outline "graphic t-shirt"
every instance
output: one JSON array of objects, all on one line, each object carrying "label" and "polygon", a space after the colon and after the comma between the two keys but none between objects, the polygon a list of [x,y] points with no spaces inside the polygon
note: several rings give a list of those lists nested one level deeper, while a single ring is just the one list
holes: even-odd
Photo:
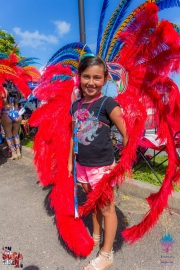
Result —
[{"label": "graphic t-shirt", "polygon": [[[81,106],[78,105],[79,101],[76,101],[72,106],[72,112],[74,123],[78,130],[77,134],[78,144],[78,149],[77,160],[80,165],[89,166],[102,166],[111,165],[114,160],[114,153],[113,148],[112,141],[110,137],[110,132],[111,132],[110,128],[113,124],[109,117],[109,115],[114,108],[119,105],[113,98],[109,97],[103,96],[91,104],[87,112],[86,110],[90,103],[81,104]],[[85,111],[87,118],[83,121],[76,121],[78,114]]]}]

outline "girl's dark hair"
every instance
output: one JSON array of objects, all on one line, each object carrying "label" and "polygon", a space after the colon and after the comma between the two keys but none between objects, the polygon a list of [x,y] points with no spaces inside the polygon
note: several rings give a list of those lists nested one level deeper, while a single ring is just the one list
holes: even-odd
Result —
[{"label": "girl's dark hair", "polygon": [[103,66],[104,70],[104,77],[107,78],[108,74],[108,68],[106,62],[99,56],[94,57],[92,56],[87,56],[89,57],[85,57],[80,61],[78,69],[78,75],[81,76],[82,72],[87,68],[91,66],[97,65],[99,66]]}]

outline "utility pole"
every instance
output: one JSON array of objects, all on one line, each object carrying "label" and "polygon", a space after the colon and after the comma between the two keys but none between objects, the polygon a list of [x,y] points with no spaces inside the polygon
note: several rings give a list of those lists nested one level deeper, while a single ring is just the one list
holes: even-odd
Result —
[{"label": "utility pole", "polygon": [[86,41],[85,28],[85,23],[84,8],[84,0],[78,0],[79,16],[79,21],[80,37],[80,41],[84,43],[85,45]]}]

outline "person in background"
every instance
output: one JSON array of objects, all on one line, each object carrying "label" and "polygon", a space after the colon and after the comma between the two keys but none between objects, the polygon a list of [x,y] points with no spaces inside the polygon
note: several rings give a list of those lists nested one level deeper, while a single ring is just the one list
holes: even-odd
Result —
[{"label": "person in background", "polygon": [[20,141],[18,133],[22,119],[22,115],[21,117],[18,112],[19,110],[18,105],[19,99],[20,101],[21,96],[20,92],[17,89],[12,83],[8,81],[6,84],[3,84],[5,95],[2,96],[3,102],[3,107],[1,113],[1,123],[4,130],[5,136],[6,141],[9,149],[9,156],[8,154],[9,159],[16,160],[20,159],[22,157],[21,152]]}]

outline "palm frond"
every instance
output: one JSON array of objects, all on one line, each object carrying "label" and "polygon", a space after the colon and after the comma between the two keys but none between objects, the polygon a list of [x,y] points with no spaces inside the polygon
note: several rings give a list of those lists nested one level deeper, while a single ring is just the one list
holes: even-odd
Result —
[{"label": "palm frond", "polygon": [[97,39],[97,43],[96,54],[100,53],[99,52],[100,44],[102,38],[103,26],[105,16],[106,10],[108,6],[109,2],[109,0],[104,0],[101,12],[99,26]]}]

